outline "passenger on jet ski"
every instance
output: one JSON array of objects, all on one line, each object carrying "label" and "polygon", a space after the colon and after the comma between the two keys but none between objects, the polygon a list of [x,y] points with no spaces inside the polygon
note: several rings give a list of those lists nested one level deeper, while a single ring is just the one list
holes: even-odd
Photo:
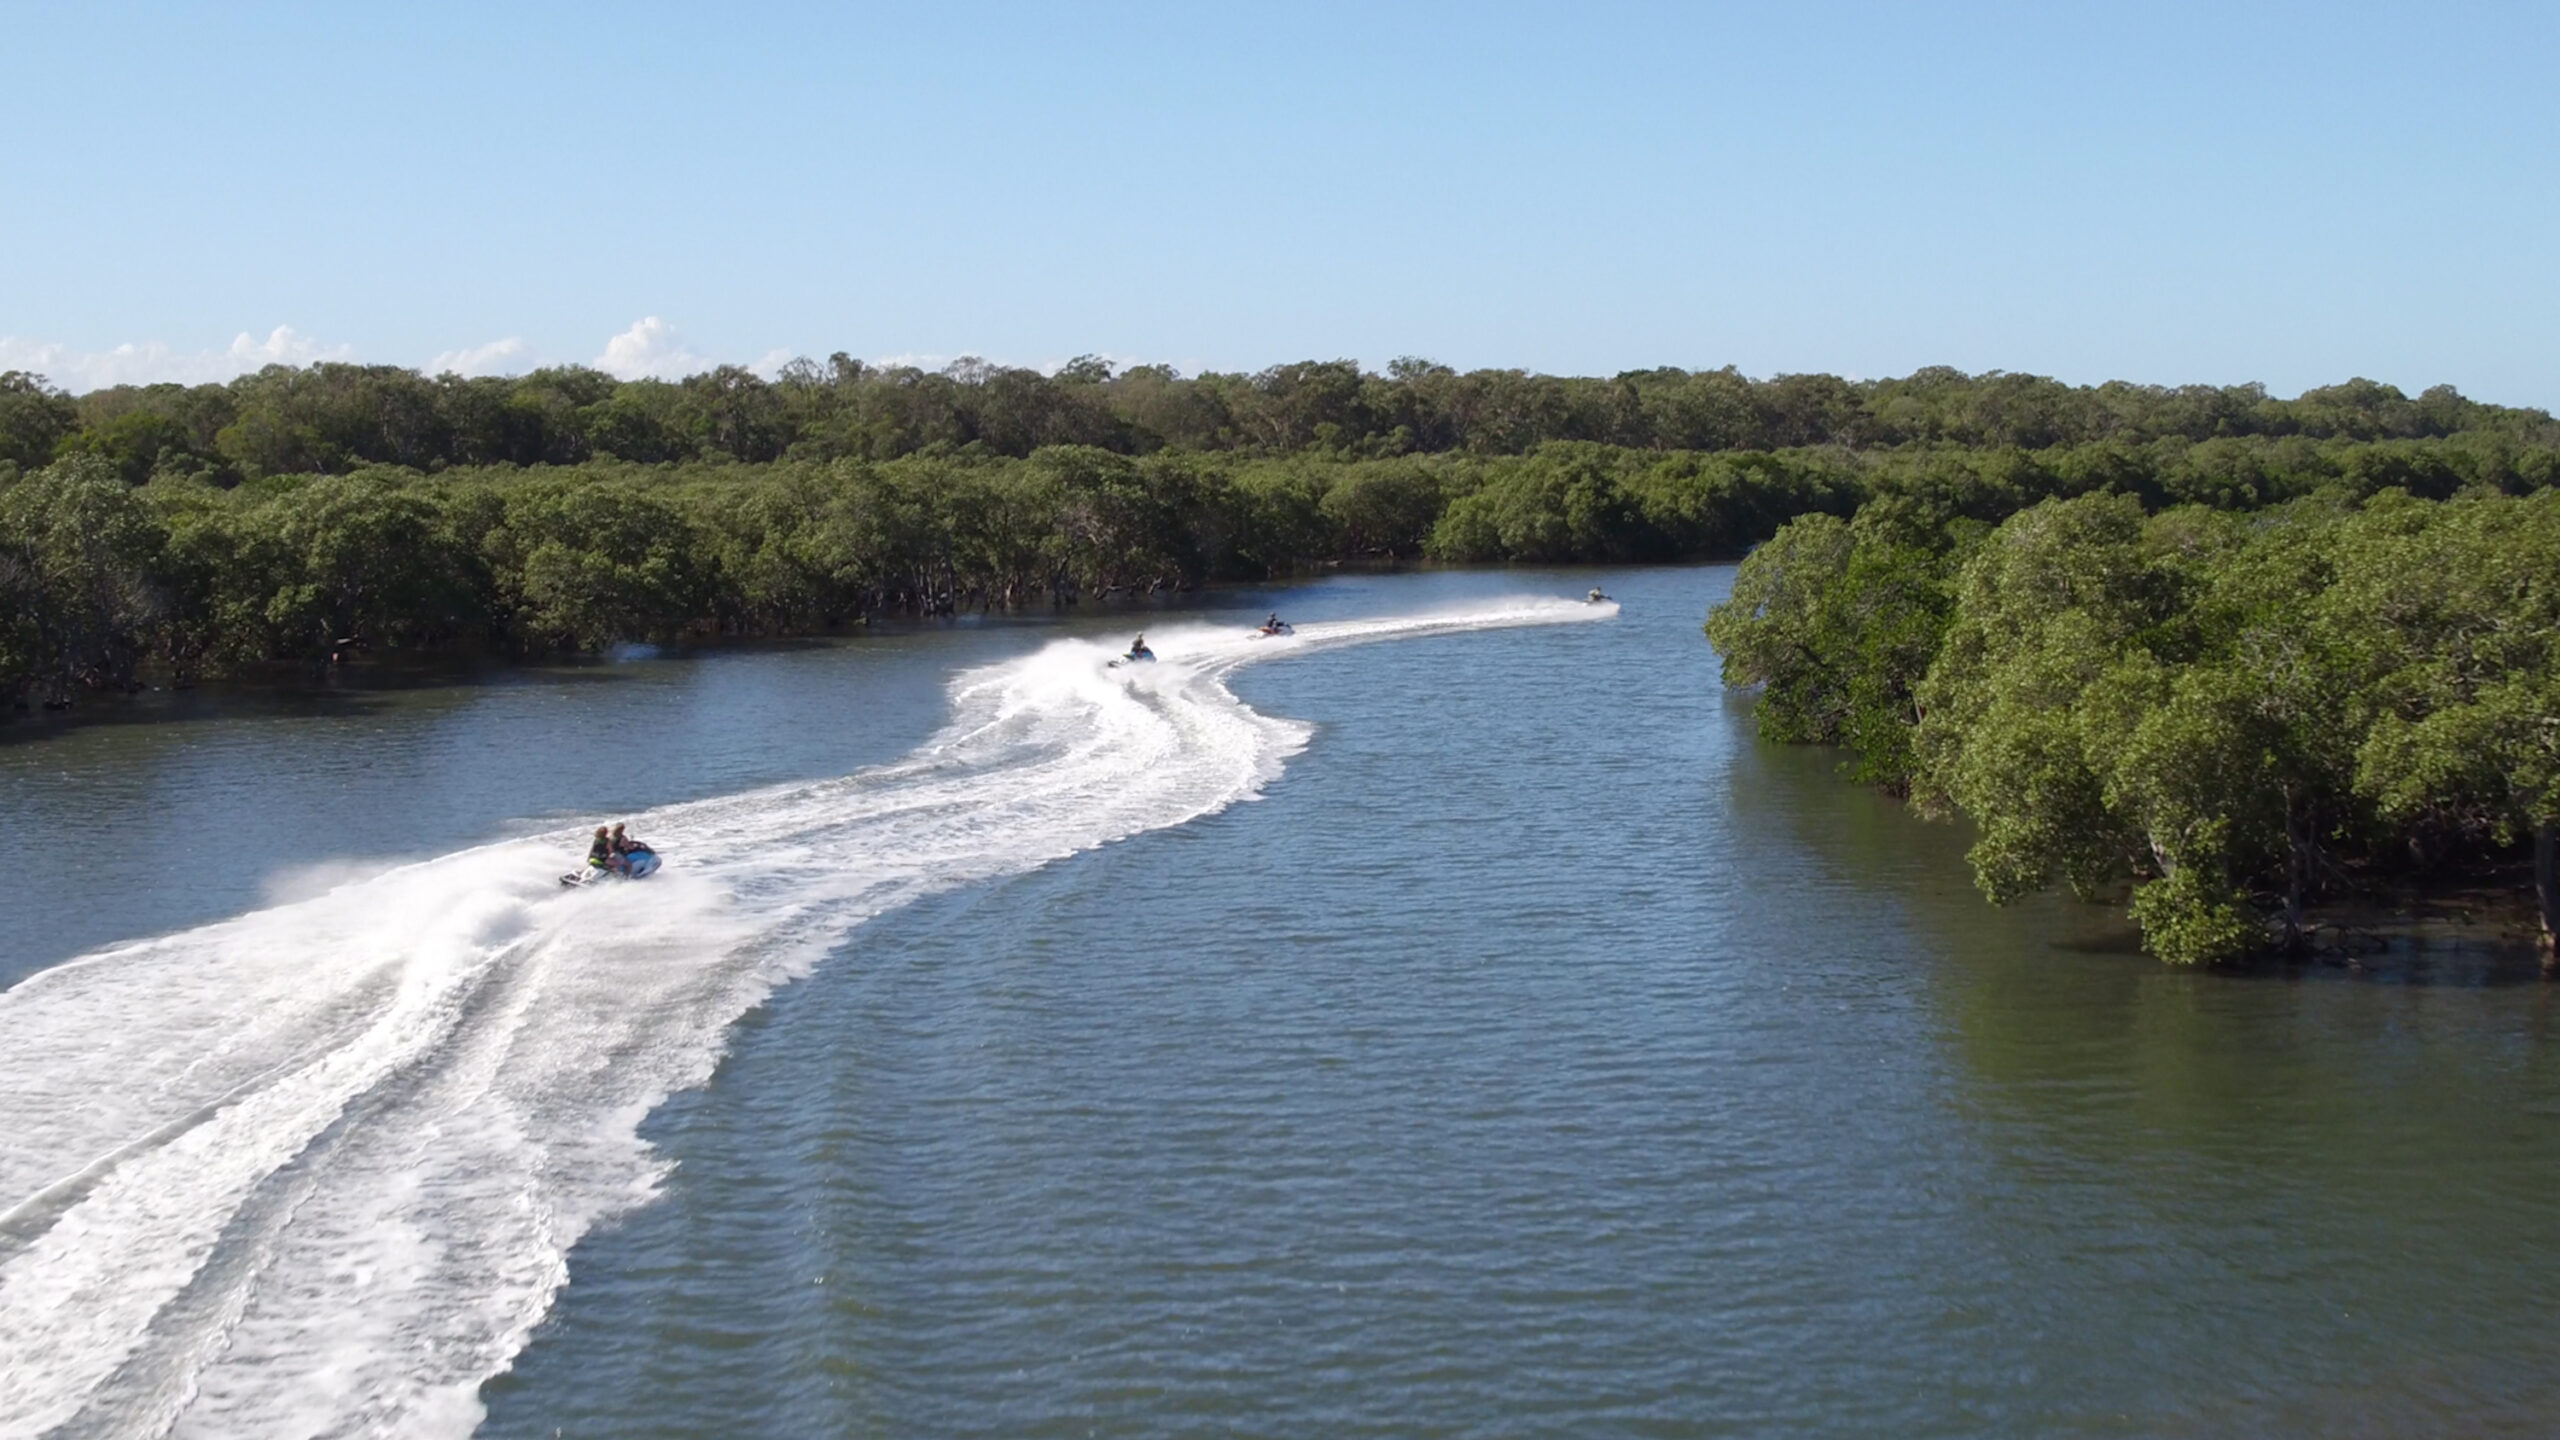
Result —
[{"label": "passenger on jet ski", "polygon": [[654,871],[661,859],[649,843],[627,834],[625,825],[618,823],[612,827],[610,839],[615,859],[614,868],[618,874],[631,879],[643,878]]},{"label": "passenger on jet ski", "polygon": [[597,826],[586,862],[591,869],[602,871],[619,869],[619,855],[608,829],[603,826]]}]

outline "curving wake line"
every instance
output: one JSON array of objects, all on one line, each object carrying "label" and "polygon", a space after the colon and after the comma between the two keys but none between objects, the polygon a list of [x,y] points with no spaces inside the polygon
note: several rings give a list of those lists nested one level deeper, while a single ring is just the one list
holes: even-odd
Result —
[{"label": "curving wake line", "polygon": [[928,893],[1012,873],[1254,797],[1306,741],[1306,727],[1255,713],[1225,688],[1224,675],[1256,659],[1353,642],[1608,617],[1616,606],[1521,599],[1432,615],[1305,625],[1294,639],[1259,641],[1198,627],[1159,636],[1160,663],[1106,671],[1102,646],[1070,640],[954,679],[950,724],[906,760],[850,776],[669,807],[635,819],[675,862],[647,884],[562,893],[551,879],[584,836],[551,835],[471,849],[229,921],[95,953],[28,978],[0,1002],[0,1440],[47,1435],[465,1435],[480,1421],[479,1385],[506,1367],[566,1279],[569,1249],[597,1221],[646,1200],[663,1172],[636,1129],[666,1094],[707,1080],[731,1023],[873,916]]}]

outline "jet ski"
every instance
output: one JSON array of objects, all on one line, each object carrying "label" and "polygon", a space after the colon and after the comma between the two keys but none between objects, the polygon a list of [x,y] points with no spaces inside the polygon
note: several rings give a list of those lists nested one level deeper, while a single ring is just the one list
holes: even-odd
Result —
[{"label": "jet ski", "polygon": [[1594,587],[1588,593],[1584,603],[1593,605],[1611,602],[1615,598],[1605,595],[1601,589]]},{"label": "jet ski", "polygon": [[1288,636],[1294,634],[1294,625],[1276,619],[1265,623],[1249,633],[1249,638],[1255,639]]},{"label": "jet ski", "polygon": [[1139,663],[1153,663],[1157,658],[1152,649],[1140,641],[1122,656],[1108,662],[1108,668],[1118,668],[1124,664]]},{"label": "jet ski", "polygon": [[613,868],[591,865],[559,876],[559,882],[563,887],[577,888],[609,880],[637,880],[646,878],[658,870],[662,862],[656,852],[643,844],[635,844],[624,853],[622,868]]}]

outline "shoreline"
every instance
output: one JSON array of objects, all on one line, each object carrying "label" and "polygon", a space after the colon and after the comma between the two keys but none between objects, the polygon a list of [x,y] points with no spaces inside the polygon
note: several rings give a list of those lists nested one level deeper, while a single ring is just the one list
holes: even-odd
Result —
[{"label": "shoreline", "polygon": [[1225,608],[1253,609],[1263,602],[1247,598],[1290,590],[1342,576],[1527,572],[1575,575],[1703,568],[1736,563],[1730,558],[1619,564],[1460,564],[1419,558],[1367,557],[1326,563],[1317,571],[1271,580],[1217,580],[1186,586],[1007,606],[985,605],[933,614],[906,612],[859,618],[828,628],[768,634],[687,632],[663,641],[626,641],[598,650],[527,656],[480,644],[389,650],[315,666],[308,662],[262,661],[179,685],[163,665],[150,666],[137,690],[88,690],[66,706],[0,705],[0,747],[33,743],[98,726],[168,724],[256,711],[295,713],[323,707],[356,707],[372,696],[537,680],[608,679],[621,667],[642,660],[679,660],[805,649],[973,629],[1044,628],[1118,616],[1191,616]]}]

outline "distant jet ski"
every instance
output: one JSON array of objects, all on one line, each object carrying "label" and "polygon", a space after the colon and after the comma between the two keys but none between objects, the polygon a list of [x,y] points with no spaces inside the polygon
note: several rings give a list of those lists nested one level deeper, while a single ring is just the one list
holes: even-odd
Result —
[{"label": "distant jet ski", "polygon": [[620,869],[594,864],[559,876],[560,884],[565,887],[577,888],[608,880],[637,880],[646,878],[657,871],[662,863],[661,858],[645,844],[634,843],[622,856]]},{"label": "distant jet ski", "polygon": [[1136,663],[1152,663],[1157,659],[1156,655],[1146,643],[1142,635],[1134,641],[1130,650],[1120,657],[1108,662],[1108,668],[1117,668],[1125,664]]},{"label": "distant jet ski", "polygon": [[1606,595],[1598,587],[1594,587],[1588,593],[1585,603],[1590,604],[1609,603],[1613,598]]},{"label": "distant jet ski", "polygon": [[1294,626],[1280,619],[1275,612],[1264,623],[1249,634],[1249,638],[1269,638],[1294,635]]}]

